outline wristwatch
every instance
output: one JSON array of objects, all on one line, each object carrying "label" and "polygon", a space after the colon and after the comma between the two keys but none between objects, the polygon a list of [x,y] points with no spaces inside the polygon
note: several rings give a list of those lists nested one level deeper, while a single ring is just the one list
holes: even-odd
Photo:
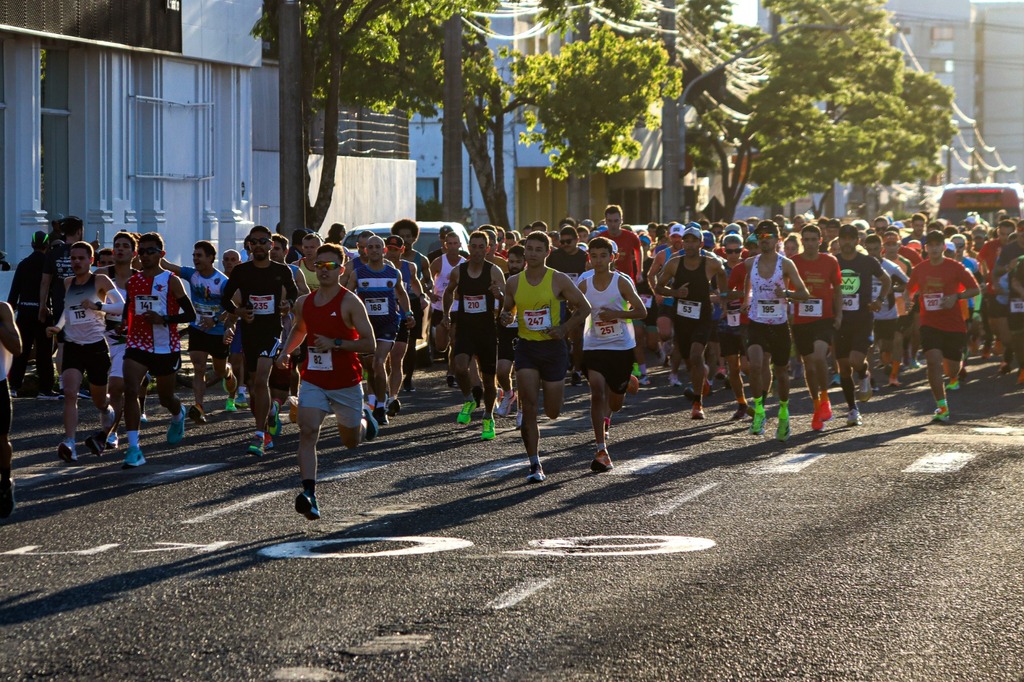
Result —
[{"label": "wristwatch", "polygon": [[334,340],[334,344],[336,349],[340,349],[343,341],[341,338],[337,338]]}]

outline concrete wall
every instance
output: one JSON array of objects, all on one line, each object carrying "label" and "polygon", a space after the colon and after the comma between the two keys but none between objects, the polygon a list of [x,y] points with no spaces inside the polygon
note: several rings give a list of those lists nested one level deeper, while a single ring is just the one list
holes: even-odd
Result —
[{"label": "concrete wall", "polygon": [[[1024,69],[1024,42],[1020,39],[1024,32],[1024,5],[1018,2],[1002,3],[975,3],[975,18],[979,37],[978,56],[979,62],[977,106],[981,132],[986,143],[996,147],[1005,163],[1018,169],[1013,173],[998,173],[997,181],[1021,181],[1024,177],[1024,78],[1020,75]],[[989,161],[993,160],[991,155],[985,154]]]}]

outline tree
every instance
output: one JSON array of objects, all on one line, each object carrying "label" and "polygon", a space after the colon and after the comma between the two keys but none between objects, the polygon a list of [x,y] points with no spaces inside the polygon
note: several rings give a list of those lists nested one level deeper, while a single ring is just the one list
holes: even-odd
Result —
[{"label": "tree", "polygon": [[926,177],[938,171],[938,150],[955,132],[950,121],[952,90],[940,85],[933,77],[909,72],[899,51],[887,41],[892,29],[881,0],[766,0],[765,6],[796,24],[821,23],[822,8],[843,23],[847,31],[793,31],[783,34],[772,48],[771,77],[762,89],[750,97],[753,130],[759,153],[751,178],[758,185],[750,199],[758,204],[782,204],[821,191],[825,202],[835,181],[866,185]]},{"label": "tree", "polygon": [[522,102],[533,106],[525,112],[527,131],[520,136],[525,144],[540,143],[542,151],[550,155],[551,166],[545,172],[555,179],[563,179],[570,174],[588,175],[596,171],[612,173],[620,169],[618,158],[638,158],[641,146],[632,133],[639,121],[651,129],[659,124],[653,108],[664,97],[679,96],[681,79],[678,71],[668,67],[668,56],[660,42],[648,39],[625,38],[604,27],[594,28],[590,41],[567,44],[558,55],[544,54],[513,60],[512,69],[515,78],[512,90]]}]

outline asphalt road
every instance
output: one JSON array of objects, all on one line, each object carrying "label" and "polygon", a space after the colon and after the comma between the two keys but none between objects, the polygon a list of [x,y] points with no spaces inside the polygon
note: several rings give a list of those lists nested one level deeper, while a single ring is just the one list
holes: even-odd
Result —
[{"label": "asphalt road", "polygon": [[[423,375],[400,416],[372,444],[347,452],[325,427],[318,492],[323,520],[309,523],[291,508],[300,485],[295,464],[296,428],[290,425],[264,461],[245,455],[248,415],[212,412],[210,425],[189,428],[179,448],[163,443],[168,418],[151,398],[143,446],[149,465],[122,472],[117,455],[81,455],[84,465],[72,468],[56,460],[61,404],[16,399],[14,439],[18,508],[0,527],[0,676],[4,679],[136,679],[605,680],[610,679],[1019,680],[1024,678],[1024,548],[1024,391],[988,364],[972,367],[971,381],[951,397],[952,424],[932,426],[923,369],[907,373],[905,389],[877,394],[863,409],[864,426],[845,428],[841,408],[822,434],[810,433],[806,390],[794,392],[794,435],[785,446],[727,420],[733,409],[724,391],[708,399],[708,421],[690,421],[688,402],[659,375],[615,420],[609,442],[616,469],[600,476],[589,471],[592,450],[586,387],[568,389],[563,418],[541,426],[547,482],[528,486],[522,445],[510,419],[500,419],[497,441],[479,441],[479,411],[469,428],[454,424],[460,401],[438,371]],[[95,411],[83,402],[83,437],[96,422]]]}]

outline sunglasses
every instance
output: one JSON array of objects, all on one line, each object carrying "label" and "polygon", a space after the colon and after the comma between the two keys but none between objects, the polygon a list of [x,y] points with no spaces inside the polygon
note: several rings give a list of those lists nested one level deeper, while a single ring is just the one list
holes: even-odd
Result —
[{"label": "sunglasses", "polygon": [[314,263],[314,267],[318,270],[335,270],[341,267],[341,263],[334,261],[318,261]]},{"label": "sunglasses", "polygon": [[725,253],[730,254],[738,254],[742,253],[742,249],[725,249]]},{"label": "sunglasses", "polygon": [[161,253],[161,249],[154,247],[149,247],[143,248],[137,250],[138,255],[142,256],[153,255],[157,255]]},{"label": "sunglasses", "polygon": [[250,238],[249,242],[252,244],[266,245],[272,241],[271,238]]}]

